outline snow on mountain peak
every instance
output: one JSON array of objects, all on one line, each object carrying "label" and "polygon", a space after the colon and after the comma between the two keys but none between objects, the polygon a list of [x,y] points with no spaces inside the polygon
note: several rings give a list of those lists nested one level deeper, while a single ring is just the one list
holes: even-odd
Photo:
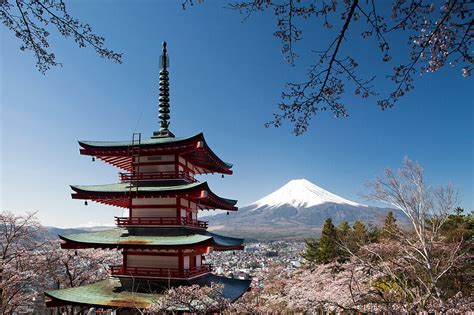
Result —
[{"label": "snow on mountain peak", "polygon": [[362,205],[345,199],[327,191],[305,179],[296,179],[290,181],[279,189],[249,205],[258,208],[266,206],[272,208],[284,205],[289,205],[298,208],[306,208],[326,203],[331,203],[346,204],[354,206],[364,206]]}]

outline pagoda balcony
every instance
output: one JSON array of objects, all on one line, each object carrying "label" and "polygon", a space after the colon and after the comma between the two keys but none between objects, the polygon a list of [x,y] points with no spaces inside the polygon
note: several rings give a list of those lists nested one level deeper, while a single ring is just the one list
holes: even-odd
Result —
[{"label": "pagoda balcony", "polygon": [[203,264],[202,266],[196,267],[181,270],[177,268],[162,268],[140,267],[124,267],[120,265],[109,266],[111,275],[120,277],[120,276],[143,277],[168,278],[173,278],[186,279],[191,278],[209,273],[212,271],[212,265],[208,264]]},{"label": "pagoda balcony", "polygon": [[121,172],[119,174],[121,182],[145,181],[162,180],[176,180],[182,179],[190,183],[198,182],[196,179],[188,173],[183,171],[176,172],[172,171],[166,171],[164,172],[138,172],[140,173],[133,172],[129,172],[125,173]]},{"label": "pagoda balcony", "polygon": [[208,225],[207,221],[196,220],[185,217],[178,218],[174,217],[115,217],[115,222],[117,226],[127,227],[128,226],[183,226],[202,229],[207,229]]}]

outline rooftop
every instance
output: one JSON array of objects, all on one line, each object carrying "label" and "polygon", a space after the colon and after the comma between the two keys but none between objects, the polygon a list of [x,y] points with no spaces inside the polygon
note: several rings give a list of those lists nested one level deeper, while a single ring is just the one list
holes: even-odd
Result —
[{"label": "rooftop", "polygon": [[[117,279],[110,278],[96,283],[79,287],[45,291],[45,295],[52,300],[49,304],[53,305],[70,304],[82,305],[113,308],[117,307],[130,308],[145,308],[159,301],[162,296],[161,294],[142,293],[125,291],[122,287],[120,281]],[[213,283],[223,284],[223,296],[232,302],[241,296],[248,288],[250,284],[250,280],[241,280],[222,277],[211,274],[200,278],[188,281],[188,285],[196,284],[203,286],[209,286]]]},{"label": "rooftop", "polygon": [[[240,249],[243,245],[244,239],[228,237],[219,235],[205,231],[201,234],[187,231],[188,234],[176,235],[171,234],[179,230],[176,229],[157,229],[152,233],[160,232],[162,235],[130,235],[126,229],[116,228],[102,231],[63,235],[58,235],[65,243],[63,247],[68,248],[75,248],[104,247],[108,248],[127,247],[139,247],[148,246],[159,247],[196,245],[201,244],[224,250],[227,249]],[[182,230],[184,234],[187,230]],[[164,234],[168,232],[168,235]]]}]

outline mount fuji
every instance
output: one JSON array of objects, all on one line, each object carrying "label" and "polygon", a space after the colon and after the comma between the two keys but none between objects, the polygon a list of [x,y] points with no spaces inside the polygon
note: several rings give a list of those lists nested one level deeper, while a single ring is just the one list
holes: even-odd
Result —
[{"label": "mount fuji", "polygon": [[248,238],[263,239],[302,238],[313,237],[319,234],[326,218],[331,218],[336,225],[343,221],[347,221],[351,224],[358,219],[366,223],[381,225],[388,212],[393,211],[396,218],[401,224],[406,223],[406,219],[403,213],[398,210],[368,206],[351,201],[329,192],[305,179],[292,180],[272,193],[240,209],[235,213],[214,215],[205,218],[210,221],[210,230],[221,231],[233,236],[244,236]]}]

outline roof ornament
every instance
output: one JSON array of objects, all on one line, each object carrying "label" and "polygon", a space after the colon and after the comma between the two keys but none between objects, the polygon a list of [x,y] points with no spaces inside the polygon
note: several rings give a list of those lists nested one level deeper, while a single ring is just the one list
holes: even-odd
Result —
[{"label": "roof ornament", "polygon": [[170,110],[169,99],[169,73],[167,69],[169,66],[169,61],[167,53],[167,46],[166,42],[163,42],[162,54],[160,57],[160,64],[159,99],[159,107],[160,129],[159,131],[153,133],[153,138],[170,137],[174,137],[174,135],[169,129]]}]

